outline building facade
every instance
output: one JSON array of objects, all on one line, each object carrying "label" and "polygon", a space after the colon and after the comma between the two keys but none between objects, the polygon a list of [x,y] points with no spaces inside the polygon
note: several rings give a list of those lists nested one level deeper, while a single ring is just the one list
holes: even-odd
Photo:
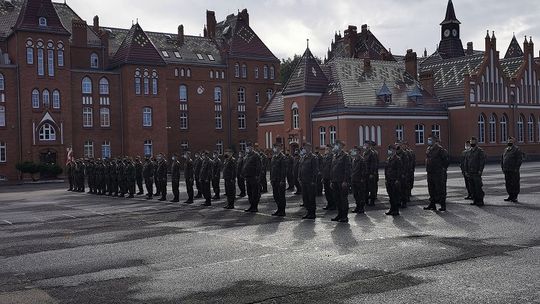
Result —
[{"label": "building facade", "polygon": [[203,37],[184,34],[184,28],[181,24],[176,33],[146,32],[138,22],[127,29],[103,27],[96,16],[90,26],[65,3],[54,3],[49,0],[8,0],[0,2],[0,180],[18,180],[15,164],[25,161],[65,164],[68,149],[73,149],[74,158],[86,157],[105,158],[126,155],[135,156],[178,153],[186,149],[197,150],[205,149],[222,152],[226,149],[241,150],[246,142],[257,140],[258,108],[266,103],[275,92],[279,73],[279,61],[266,46],[249,25],[249,14],[245,9],[217,23],[214,11],[207,11]]},{"label": "building facade", "polygon": [[[323,65],[318,64],[308,47],[289,81],[262,110],[259,122],[259,142],[268,147],[274,142],[282,142],[291,149],[306,141],[320,147],[334,143],[336,139],[344,140],[349,148],[362,144],[366,140],[374,141],[381,149],[397,141],[406,141],[416,152],[418,161],[422,162],[429,134],[437,135],[455,160],[459,159],[466,140],[475,135],[491,159],[499,159],[509,136],[514,136],[523,151],[531,158],[540,157],[540,59],[534,57],[534,44],[530,38],[525,38],[522,49],[514,36],[504,58],[500,57],[494,32],[485,37],[485,47],[483,51],[474,50],[472,43],[468,43],[465,50],[462,45],[460,23],[456,16],[453,3],[449,0],[445,18],[441,24],[441,39],[438,50],[430,56],[425,55],[420,58],[412,50],[408,50],[405,56],[393,56],[364,24],[359,33],[356,26],[349,26],[343,36],[336,34]],[[385,153],[380,153],[381,160],[385,160]]]}]

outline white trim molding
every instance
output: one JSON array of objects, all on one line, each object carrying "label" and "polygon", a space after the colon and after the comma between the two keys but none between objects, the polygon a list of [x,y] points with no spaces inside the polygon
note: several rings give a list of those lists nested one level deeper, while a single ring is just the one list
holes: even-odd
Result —
[{"label": "white trim molding", "polygon": [[278,122],[273,122],[263,123],[259,123],[260,128],[261,127],[268,126],[280,125],[282,125],[285,123],[282,121]]},{"label": "white trim molding", "polygon": [[448,107],[448,110],[457,110],[464,109],[467,107],[463,106],[455,106],[453,107]]},{"label": "white trim molding", "polygon": [[448,120],[448,116],[393,116],[371,115],[345,115],[341,116],[335,116],[315,118],[311,120],[317,122],[326,121],[330,121],[339,119],[366,120],[375,120],[373,119],[380,120]]},{"label": "white trim molding", "polygon": [[319,97],[323,95],[322,93],[296,93],[298,94],[287,95],[283,95],[283,98],[293,98],[303,96],[319,96]]}]

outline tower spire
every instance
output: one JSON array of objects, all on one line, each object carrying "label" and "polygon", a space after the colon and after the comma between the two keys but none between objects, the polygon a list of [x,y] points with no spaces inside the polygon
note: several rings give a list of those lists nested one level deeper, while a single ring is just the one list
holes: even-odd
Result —
[{"label": "tower spire", "polygon": [[441,24],[441,25],[445,24],[454,23],[461,24],[459,20],[457,18],[455,12],[454,6],[452,0],[449,0],[447,5],[446,14],[445,18]]}]

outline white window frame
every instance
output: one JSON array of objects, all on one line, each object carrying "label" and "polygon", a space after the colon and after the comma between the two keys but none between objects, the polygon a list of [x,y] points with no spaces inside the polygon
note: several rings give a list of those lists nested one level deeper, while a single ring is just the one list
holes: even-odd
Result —
[{"label": "white window frame", "polygon": [[224,149],[223,140],[217,140],[216,143],[216,151],[217,151],[219,155],[223,155]]},{"label": "white window frame", "polygon": [[59,91],[58,90],[54,90],[52,96],[52,105],[53,109],[60,109],[61,105],[61,96]]},{"label": "white window frame", "polygon": [[294,107],[296,108],[293,108],[291,112],[292,112],[292,125],[293,129],[299,129],[300,125],[299,111],[298,107]]},{"label": "white window frame", "polygon": [[[404,126],[401,124],[400,124],[396,126],[396,131],[395,129],[396,135],[396,140],[399,141],[403,141],[404,139]],[[361,144],[363,144],[362,142]]]},{"label": "white window frame", "polygon": [[216,111],[215,114],[215,129],[220,130],[223,128],[223,121],[222,112],[218,111]]},{"label": "white window frame", "polygon": [[92,81],[90,77],[87,76],[82,79],[82,94],[92,94]]},{"label": "white window frame", "polygon": [[90,128],[88,127],[93,127],[93,108],[91,107],[83,107],[83,127]]},{"label": "white window frame", "polygon": [[86,140],[84,143],[83,149],[83,153],[84,157],[89,158],[93,158],[94,156],[94,142],[90,140]]},{"label": "white window frame", "polygon": [[478,143],[485,143],[485,118],[483,114],[480,114],[478,118],[478,131],[477,129],[478,135]]},{"label": "white window frame", "polygon": [[183,130],[187,130],[189,127],[189,117],[188,112],[184,111],[183,111],[181,112],[180,113],[180,129]]},{"label": "white window frame", "polygon": [[40,95],[39,90],[35,89],[34,89],[31,94],[32,107],[35,109],[39,108],[40,106]]},{"label": "white window frame", "polygon": [[441,135],[441,126],[438,124],[433,124],[432,127],[432,131],[431,129],[432,134],[436,136],[439,140],[442,140]]},{"label": "white window frame", "polygon": [[0,142],[0,163],[6,163],[7,161],[7,143],[5,142]]},{"label": "white window frame", "polygon": [[418,145],[424,145],[425,143],[425,126],[422,124],[416,124],[415,127],[415,144]]},{"label": "white window frame", "polygon": [[30,65],[33,65],[34,63],[34,48],[32,46],[28,46],[26,49],[26,63]]},{"label": "white window frame", "polygon": [[100,95],[109,95],[110,91],[110,88],[108,79],[104,77],[102,77],[99,81],[99,91]]},{"label": "white window frame", "polygon": [[92,53],[90,56],[90,68],[95,69],[99,69],[99,57],[96,53]]},{"label": "white window frame", "polygon": [[275,70],[274,66],[271,66],[270,69],[270,79],[275,79]]},{"label": "white window frame", "polygon": [[180,102],[187,102],[188,100],[188,89],[186,85],[180,85],[179,88],[179,98]]},{"label": "white window frame", "polygon": [[54,76],[55,74],[55,69],[54,60],[55,56],[54,54],[54,50],[50,49],[48,49],[47,52],[47,56],[48,74],[50,76]]},{"label": "white window frame", "polygon": [[145,156],[152,156],[153,154],[153,144],[152,140],[145,140],[143,144],[143,152]]},{"label": "white window frame", "polygon": [[325,147],[326,145],[326,128],[324,127],[320,127],[319,129],[319,133],[320,147]]},{"label": "white window frame", "polygon": [[488,123],[489,124],[488,131],[489,138],[488,138],[490,143],[496,143],[497,135],[496,129],[497,129],[496,125],[497,121],[497,117],[493,114],[491,114]]},{"label": "white window frame", "polygon": [[0,127],[5,127],[6,125],[6,111],[5,106],[1,105],[0,106]]},{"label": "white window frame", "polygon": [[245,97],[246,91],[244,87],[239,87],[237,91],[237,99],[239,104],[244,104],[246,101]]},{"label": "white window frame", "polygon": [[105,107],[101,107],[103,108],[100,108],[100,126],[103,127],[110,127],[111,123],[110,118],[110,109]]},{"label": "white window frame", "polygon": [[268,79],[269,75],[267,74],[269,74],[268,70],[268,66],[266,65],[264,65],[263,70],[263,77],[264,79]]},{"label": "white window frame", "polygon": [[51,105],[50,100],[50,92],[46,89],[42,91],[42,99],[43,107],[46,108],[50,108]]},{"label": "white window frame", "polygon": [[143,112],[142,110],[143,118],[143,127],[152,127],[153,124],[152,109],[151,107],[143,107]]},{"label": "white window frame", "polygon": [[246,115],[245,113],[239,113],[238,116],[238,128],[242,130],[245,130],[247,128]]},{"label": "white window frame", "polygon": [[501,143],[506,143],[508,140],[508,120],[506,116],[506,115],[503,114],[501,117],[500,124],[500,128],[501,136],[500,141],[501,139]]},{"label": "white window frame", "polygon": [[38,53],[37,58],[38,62],[37,67],[37,71],[39,76],[43,76],[45,75],[44,58],[44,49],[42,48],[38,48]]},{"label": "white window frame", "polygon": [[214,102],[217,103],[221,103],[222,101],[222,88],[220,87],[215,87],[214,90]]},{"label": "white window frame", "polygon": [[247,66],[246,64],[242,64],[241,70],[242,74],[242,78],[247,78]]},{"label": "white window frame", "polygon": [[38,135],[39,133],[39,140],[42,141],[55,141],[56,139],[56,131],[52,125],[48,123],[44,123],[39,130]]},{"label": "white window frame", "polygon": [[528,132],[527,130],[528,138],[528,142],[531,143],[535,142],[535,125],[534,127],[535,120],[532,114],[531,114],[528,119],[528,123],[527,121],[528,127]]},{"label": "white window frame", "polygon": [[330,144],[333,145],[336,143],[337,137],[337,128],[334,126],[330,126],[329,128],[330,140]]},{"label": "white window frame", "polygon": [[108,140],[104,141],[103,140],[101,152],[102,156],[102,159],[106,159],[111,158],[111,146],[110,141],[106,141]]}]

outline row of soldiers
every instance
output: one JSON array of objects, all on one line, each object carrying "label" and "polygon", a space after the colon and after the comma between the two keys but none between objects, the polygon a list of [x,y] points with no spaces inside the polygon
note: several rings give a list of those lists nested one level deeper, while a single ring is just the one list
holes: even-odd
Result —
[{"label": "row of soldiers", "polygon": [[[270,170],[270,182],[277,209],[273,216],[286,216],[286,190],[294,191],[298,195],[302,195],[302,204],[307,212],[303,219],[316,219],[316,196],[324,193],[327,203],[324,210],[337,210],[337,215],[332,221],[347,222],[349,209],[348,196],[352,192],[355,205],[353,213],[364,213],[366,205],[374,205],[377,198],[379,175],[379,156],[373,141],[366,141],[362,147],[355,146],[348,152],[344,151],[345,144],[339,140],[333,145],[328,145],[323,153],[313,152],[311,144],[307,143],[290,155],[283,152],[283,146],[279,143],[274,144],[270,156],[248,142],[245,154],[241,152],[236,159],[230,150],[225,152],[223,161],[215,151],[211,156],[209,151],[196,152],[193,159],[189,151],[183,154],[184,176],[188,198],[184,203],[191,204],[198,198],[204,198],[203,206],[210,206],[212,200],[220,200],[220,180],[224,179],[225,193],[227,200],[226,209],[234,208],[237,186],[240,191],[239,197],[248,196],[250,206],[245,212],[257,212],[261,194],[267,191],[266,172]],[[177,156],[172,156],[171,166],[160,153],[155,159],[147,157],[143,161],[138,157],[133,160],[129,157],[107,160],[77,160],[68,163],[68,173],[71,191],[85,192],[85,176],[91,193],[101,195],[134,197],[137,185],[139,195],[143,194],[142,184],[146,184],[147,200],[159,195],[161,202],[167,199],[167,172],[170,167],[173,197],[172,202],[179,202],[181,163]],[[385,214],[394,216],[399,215],[400,208],[406,208],[413,190],[416,155],[405,141],[388,146],[385,170],[385,184],[390,202],[390,210]],[[429,205],[423,209],[429,210],[446,210],[446,186],[449,155],[435,135],[430,135],[425,160],[429,197]],[[473,137],[468,143],[462,156],[461,167],[468,193],[467,199],[473,199],[473,205],[483,206],[482,175],[486,157],[482,149],[477,146],[477,140]],[[501,161],[509,196],[506,200],[516,202],[519,191],[519,170],[524,154],[514,145],[514,138],[510,139]],[[156,188],[155,195],[153,189],[154,183]],[[194,186],[198,192],[194,195]]]}]

